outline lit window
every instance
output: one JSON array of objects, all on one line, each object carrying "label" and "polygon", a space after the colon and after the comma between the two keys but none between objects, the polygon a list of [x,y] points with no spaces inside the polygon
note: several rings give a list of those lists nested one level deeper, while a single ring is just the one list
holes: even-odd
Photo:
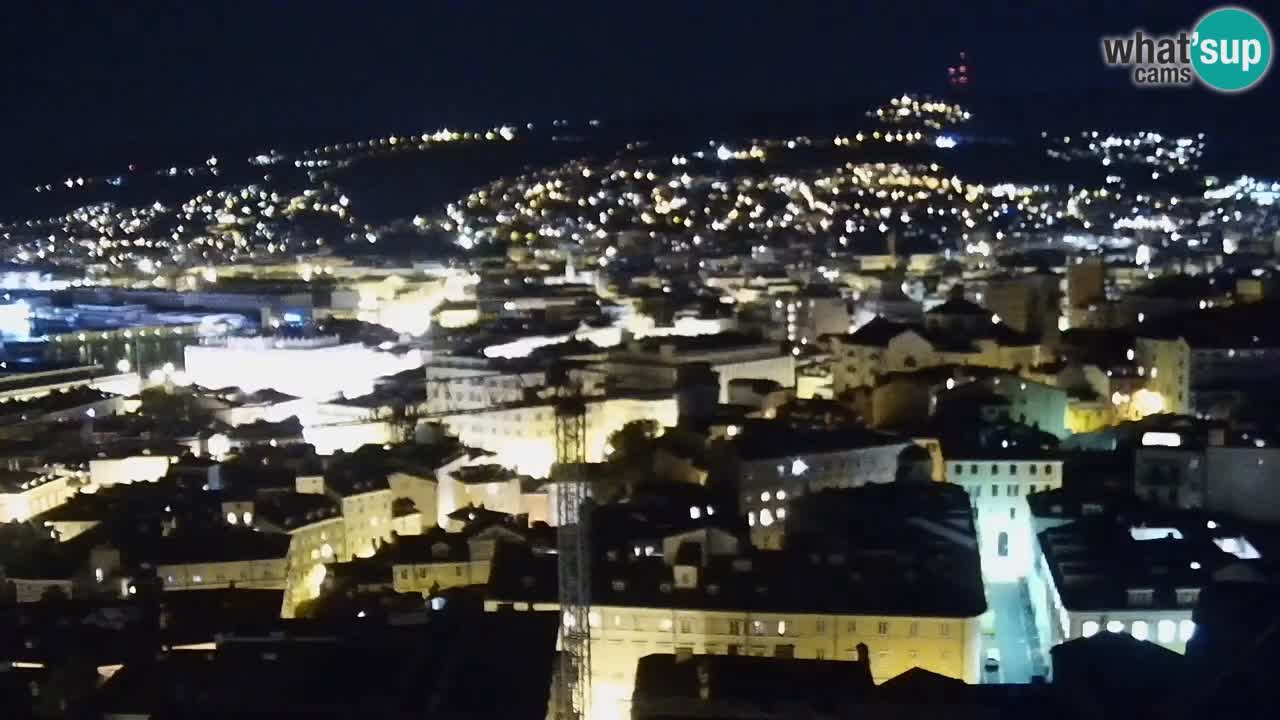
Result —
[{"label": "lit window", "polygon": [[1137,620],[1131,624],[1131,634],[1135,639],[1142,640],[1146,640],[1149,635],[1149,630],[1148,625],[1145,621]]},{"label": "lit window", "polygon": [[226,515],[226,520],[228,524],[233,525],[237,524],[238,520],[238,515],[234,512],[228,512]]},{"label": "lit window", "polygon": [[787,624],[785,620],[780,620],[777,624],[777,635],[781,636],[786,634]]},{"label": "lit window", "polygon": [[192,580],[196,583],[201,583],[203,580],[201,575],[194,575]]},{"label": "lit window", "polygon": [[748,514],[748,523],[749,527],[754,527],[756,524],[756,515],[755,511],[750,511]]},{"label": "lit window", "polygon": [[1116,620],[1112,620],[1107,623],[1106,628],[1109,633],[1120,633],[1124,631],[1125,626],[1123,622]]},{"label": "lit window", "polygon": [[1099,629],[1099,624],[1094,621],[1085,621],[1082,625],[1082,637],[1090,637],[1096,634]]},{"label": "lit window", "polygon": [[887,636],[889,631],[889,622],[878,622],[878,633],[882,636]]},{"label": "lit window", "polygon": [[1179,640],[1186,642],[1190,640],[1194,633],[1196,627],[1194,621],[1185,619],[1179,622]]},{"label": "lit window", "polygon": [[771,498],[771,493],[767,491],[760,493],[760,500],[763,502],[768,502]]},{"label": "lit window", "polygon": [[662,618],[659,622],[659,629],[664,632],[671,631],[673,627],[673,621],[669,618]]},{"label": "lit window", "polygon": [[775,493],[776,500],[780,501],[784,501],[787,496],[786,490],[780,490]]},{"label": "lit window", "polygon": [[785,519],[786,515],[786,510],[783,506],[776,509],[775,514],[777,519],[781,520]]},{"label": "lit window", "polygon": [[773,513],[767,508],[760,511],[759,518],[760,525],[763,527],[770,527],[773,523]]},{"label": "lit window", "polygon": [[795,459],[791,465],[791,474],[794,476],[798,476],[804,473],[808,469],[808,465],[801,459]]},{"label": "lit window", "polygon": [[1176,632],[1176,624],[1171,620],[1160,620],[1157,624],[1157,640],[1161,643],[1173,643]]},{"label": "lit window", "polygon": [[689,514],[691,519],[699,519],[701,516],[701,511],[699,507],[695,506],[691,506],[689,510]]}]

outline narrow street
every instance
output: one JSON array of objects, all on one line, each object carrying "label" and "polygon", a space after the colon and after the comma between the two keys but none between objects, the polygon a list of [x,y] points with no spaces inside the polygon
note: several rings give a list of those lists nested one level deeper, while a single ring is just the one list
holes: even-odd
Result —
[{"label": "narrow street", "polygon": [[984,633],[982,658],[986,658],[989,649],[998,648],[1000,655],[1000,669],[998,673],[982,673],[982,683],[1029,683],[1033,675],[1040,671],[1033,656],[1034,641],[1033,634],[1034,623],[1024,602],[1024,594],[1019,582],[988,582],[986,586],[988,604],[994,615],[994,637]]}]

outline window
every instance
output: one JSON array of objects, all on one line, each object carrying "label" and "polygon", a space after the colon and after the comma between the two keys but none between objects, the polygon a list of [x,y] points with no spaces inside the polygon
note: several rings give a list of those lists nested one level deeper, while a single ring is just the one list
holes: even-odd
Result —
[{"label": "window", "polygon": [[1016,464],[1009,464],[1009,475],[1018,475],[1018,469]]},{"label": "window", "polygon": [[1195,623],[1191,620],[1185,619],[1179,622],[1179,640],[1183,642],[1189,641],[1193,636],[1195,629]]},{"label": "window", "polygon": [[889,632],[889,623],[882,621],[878,623],[878,631],[879,635],[883,636],[887,636]]},{"label": "window", "polygon": [[1149,634],[1149,630],[1147,622],[1140,620],[1136,620],[1132,622],[1130,632],[1133,637],[1138,640],[1146,640]]},{"label": "window", "polygon": [[741,635],[742,633],[741,621],[737,620],[729,620],[729,635]]},{"label": "window", "polygon": [[459,565],[455,567],[455,576],[458,577],[462,577],[463,573],[463,569],[461,565]]},{"label": "window", "polygon": [[945,622],[940,624],[940,633],[941,637],[946,638],[950,638],[951,634],[951,628],[950,624]]},{"label": "window", "polygon": [[826,656],[825,648],[817,648],[815,654],[815,659],[824,660]]},{"label": "window", "polygon": [[400,579],[403,580],[408,580],[409,573],[408,569],[402,569],[399,571]]},{"label": "window", "polygon": [[751,635],[762,636],[766,634],[765,623],[762,621],[752,621],[751,626]]},{"label": "window", "polygon": [[1009,485],[1007,489],[1007,495],[1011,497],[1015,497],[1019,496],[1020,492],[1020,487],[1017,485]]},{"label": "window", "polygon": [[738,644],[727,644],[727,654],[729,655],[736,656],[741,654],[741,646]]},{"label": "window", "polygon": [[1035,475],[1037,474],[1038,467],[1033,464],[1032,464],[1030,465],[1029,466],[1029,470],[1030,474]]},{"label": "window", "polygon": [[999,497],[999,486],[996,484],[991,484],[991,493],[992,497]]},{"label": "window", "polygon": [[978,470],[978,468],[976,464],[971,464],[969,468],[970,475],[971,474],[977,474]]},{"label": "window", "polygon": [[816,633],[825,633],[825,620],[817,620],[816,623]]},{"label": "window", "polygon": [[1176,624],[1171,620],[1160,620],[1157,624],[1157,640],[1161,643],[1173,643],[1176,631]]},{"label": "window", "polygon": [[779,644],[774,647],[774,657],[790,659],[795,657],[795,646],[792,644]]},{"label": "window", "polygon": [[991,474],[994,475],[998,475],[999,471],[999,466],[995,464],[991,464]]},{"label": "window", "polygon": [[1012,507],[1009,509],[1009,513],[1010,519],[1016,519],[1016,508]]},{"label": "window", "polygon": [[909,624],[908,635],[914,637],[918,636],[919,628],[918,622],[912,622]]},{"label": "window", "polygon": [[680,632],[683,633],[688,634],[693,632],[691,619],[687,618],[680,618]]},{"label": "window", "polygon": [[847,624],[847,633],[852,634],[856,634],[857,630],[857,625],[856,621],[849,621]]},{"label": "window", "polygon": [[1052,465],[1047,464],[1043,466],[1044,474],[1046,475],[1051,475],[1052,473]]},{"label": "window", "polygon": [[1194,606],[1198,600],[1200,592],[1199,588],[1178,588],[1176,591],[1177,604],[1184,607],[1189,606]]},{"label": "window", "polygon": [[665,632],[671,631],[673,626],[673,621],[669,618],[662,618],[659,622],[659,630]]},{"label": "window", "polygon": [[1125,625],[1122,621],[1116,620],[1107,621],[1106,628],[1109,633],[1121,633],[1125,630]]},{"label": "window", "polygon": [[1089,620],[1091,621],[1085,621],[1082,625],[1081,631],[1082,637],[1090,637],[1096,634],[1099,629],[1099,624],[1095,621]]},{"label": "window", "polygon": [[959,475],[963,475],[963,466],[960,464],[954,464],[954,474]]},{"label": "window", "polygon": [[1003,558],[1008,556],[1008,532],[1001,531],[997,537],[997,552],[998,556]]}]

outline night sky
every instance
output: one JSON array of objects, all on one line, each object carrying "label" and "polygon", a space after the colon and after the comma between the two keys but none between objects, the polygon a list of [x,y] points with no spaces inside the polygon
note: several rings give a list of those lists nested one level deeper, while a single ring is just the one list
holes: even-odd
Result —
[{"label": "night sky", "polygon": [[[975,93],[1014,97],[1109,98],[1113,92],[1130,96],[1123,113],[1150,113],[1154,122],[1168,117],[1171,91],[1174,107],[1210,121],[1250,118],[1277,98],[1275,72],[1258,89],[1234,99],[1200,90],[1132,91],[1124,72],[1103,69],[1098,50],[1099,35],[1127,33],[1138,27],[1161,33],[1188,26],[1215,3],[1170,1],[829,2],[634,2],[397,2],[332,0],[187,2],[6,0],[1,10],[0,53],[7,91],[0,151],[10,178],[93,167],[175,148],[296,140],[339,141],[376,132],[568,117],[624,118],[638,114],[809,105],[908,91],[943,91],[945,67],[965,48],[973,57]],[[1027,102],[1028,122],[1047,104]],[[1242,3],[1267,15],[1268,3]]]}]

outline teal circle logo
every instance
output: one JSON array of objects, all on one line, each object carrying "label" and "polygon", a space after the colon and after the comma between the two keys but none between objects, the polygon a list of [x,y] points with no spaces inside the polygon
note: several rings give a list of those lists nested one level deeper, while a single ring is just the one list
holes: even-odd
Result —
[{"label": "teal circle logo", "polygon": [[1200,19],[1193,30],[1191,60],[1200,80],[1213,89],[1228,93],[1246,90],[1261,80],[1269,68],[1272,54],[1272,38],[1266,25],[1255,13],[1236,7],[1223,7],[1210,12]]}]

